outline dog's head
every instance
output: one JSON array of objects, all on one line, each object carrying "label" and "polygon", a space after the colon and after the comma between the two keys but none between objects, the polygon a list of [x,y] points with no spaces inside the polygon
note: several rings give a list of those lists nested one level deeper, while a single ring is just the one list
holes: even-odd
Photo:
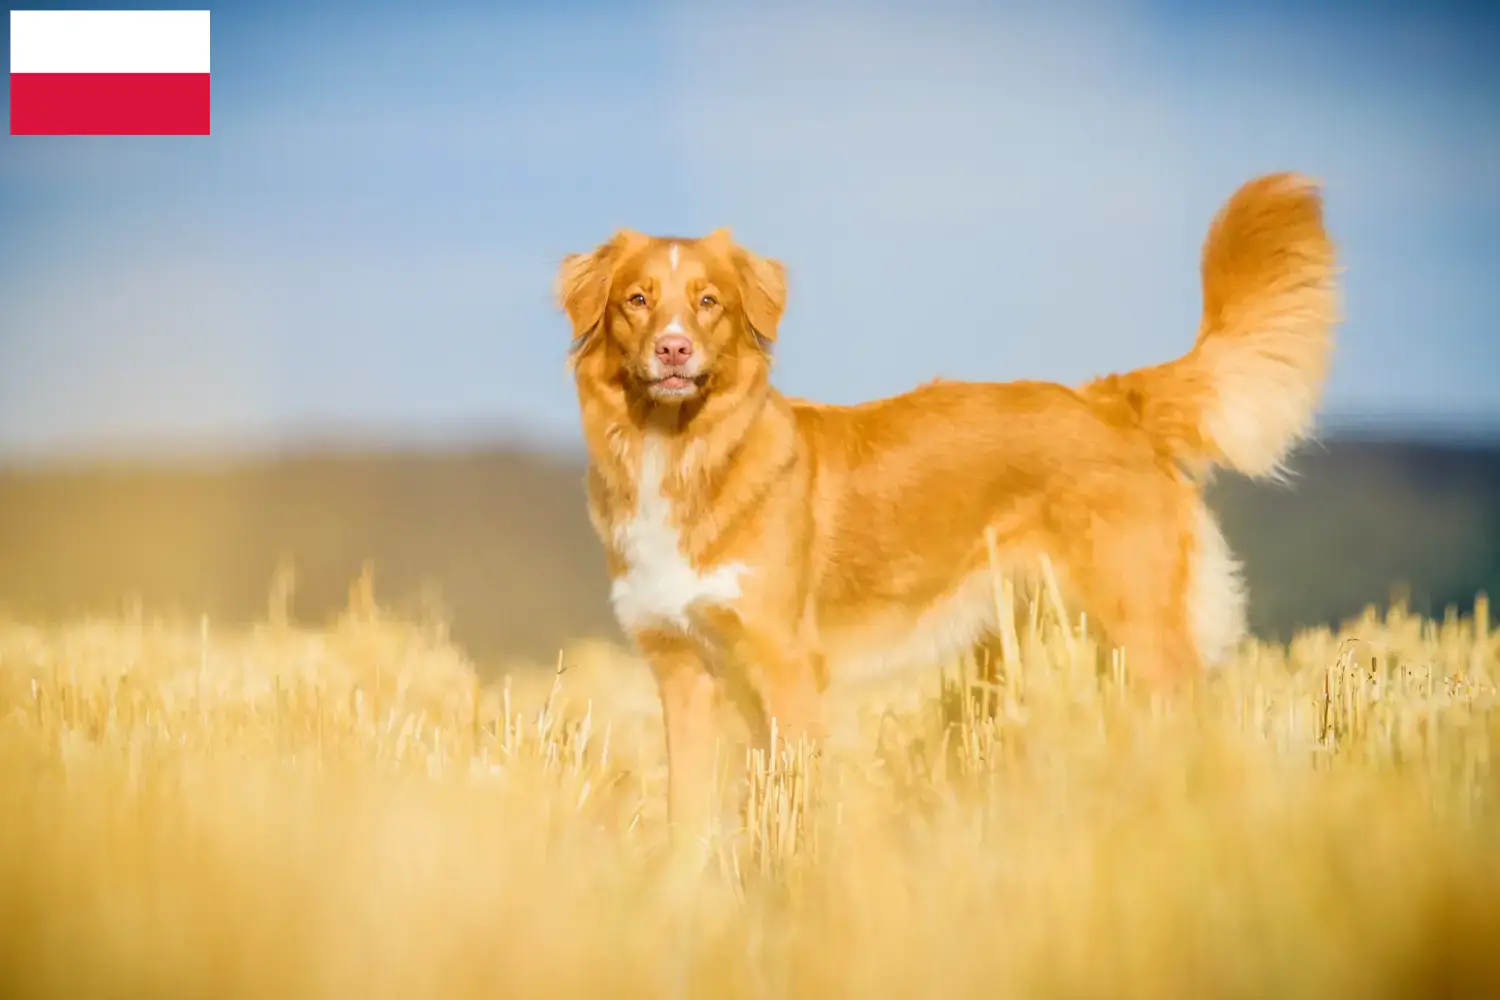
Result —
[{"label": "dog's head", "polygon": [[601,373],[658,404],[674,405],[745,387],[749,381],[766,376],[768,358],[786,302],[785,270],[779,262],[760,257],[737,244],[725,228],[698,239],[653,237],[625,229],[591,252],[568,255],[562,263],[556,283],[557,300],[572,322],[574,364],[587,357],[605,368]]}]

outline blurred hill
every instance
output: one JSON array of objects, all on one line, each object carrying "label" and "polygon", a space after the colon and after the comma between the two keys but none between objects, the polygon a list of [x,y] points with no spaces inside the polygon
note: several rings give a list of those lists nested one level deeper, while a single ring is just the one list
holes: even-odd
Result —
[{"label": "blurred hill", "polygon": [[[264,620],[277,565],[290,557],[297,572],[291,611],[299,622],[321,623],[341,610],[365,559],[373,561],[376,599],[402,613],[436,615],[451,622],[453,636],[486,666],[513,658],[550,661],[568,638],[617,635],[609,612],[602,556],[585,518],[581,461],[517,448],[330,453],[209,463],[15,468],[0,471],[0,613],[33,620],[118,611],[136,600],[150,612],[209,615],[225,623]],[[1256,485],[1227,475],[1210,492],[1231,543],[1247,564],[1254,629],[1267,637],[1356,614],[1366,602],[1384,603],[1394,585],[1407,584],[1413,609],[1440,613],[1448,602],[1467,607],[1478,589],[1500,592],[1500,446],[1442,446],[1412,441],[1335,439],[1306,450],[1294,464],[1295,480],[1290,487]]]},{"label": "blurred hill", "polygon": [[1210,490],[1210,502],[1219,512],[1226,536],[1243,561],[1251,593],[1251,627],[1266,638],[1286,638],[1297,628],[1336,622],[1359,612],[1366,603],[1386,604],[1393,592],[1401,592],[1415,611],[1440,617],[1449,604],[1468,612],[1477,591],[1500,594],[1500,442],[1442,444],[1345,436],[1309,446],[1292,462],[1293,479],[1285,486],[1252,483],[1227,475]]}]

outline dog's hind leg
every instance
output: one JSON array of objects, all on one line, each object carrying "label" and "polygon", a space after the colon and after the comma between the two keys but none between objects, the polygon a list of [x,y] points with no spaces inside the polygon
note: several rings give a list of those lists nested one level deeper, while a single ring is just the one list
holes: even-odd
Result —
[{"label": "dog's hind leg", "polygon": [[1122,649],[1127,678],[1151,691],[1164,690],[1198,677],[1203,667],[1191,630],[1189,603],[1191,536],[1176,529],[1175,519],[1167,522],[1096,524],[1089,558],[1067,567],[1071,578],[1080,586],[1085,606],[1098,621],[1108,645]]}]

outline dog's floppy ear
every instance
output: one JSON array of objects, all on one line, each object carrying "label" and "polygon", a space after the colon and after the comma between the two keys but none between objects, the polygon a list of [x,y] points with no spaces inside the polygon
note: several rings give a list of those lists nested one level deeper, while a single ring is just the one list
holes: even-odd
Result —
[{"label": "dog's floppy ear", "polygon": [[569,254],[562,261],[555,280],[554,289],[557,304],[568,316],[573,326],[574,338],[570,351],[577,352],[597,329],[603,319],[613,272],[626,249],[645,237],[631,230],[621,229],[609,240],[590,252]]},{"label": "dog's floppy ear", "polygon": [[777,260],[762,257],[742,249],[739,263],[741,274],[743,303],[747,319],[757,339],[767,346],[777,341],[779,325],[786,306],[787,288],[785,267]]},{"label": "dog's floppy ear", "polygon": [[776,260],[760,256],[735,243],[728,227],[712,231],[707,238],[725,247],[734,263],[740,285],[742,304],[747,320],[758,343],[767,350],[777,340],[779,325],[786,306],[787,294],[786,270],[783,264]]}]

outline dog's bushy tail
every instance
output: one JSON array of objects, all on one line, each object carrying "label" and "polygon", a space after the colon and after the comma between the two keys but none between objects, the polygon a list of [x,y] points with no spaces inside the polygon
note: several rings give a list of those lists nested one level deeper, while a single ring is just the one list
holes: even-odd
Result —
[{"label": "dog's bushy tail", "polygon": [[1254,477],[1278,476],[1290,449],[1311,430],[1333,347],[1333,329],[1339,320],[1334,246],[1324,228],[1321,196],[1317,185],[1299,174],[1279,173],[1250,180],[1230,197],[1211,224],[1202,254],[1203,315],[1192,351],[1176,361],[1094,381],[1083,391],[1096,400],[1129,413],[1168,454],[1191,467],[1224,466]]}]

